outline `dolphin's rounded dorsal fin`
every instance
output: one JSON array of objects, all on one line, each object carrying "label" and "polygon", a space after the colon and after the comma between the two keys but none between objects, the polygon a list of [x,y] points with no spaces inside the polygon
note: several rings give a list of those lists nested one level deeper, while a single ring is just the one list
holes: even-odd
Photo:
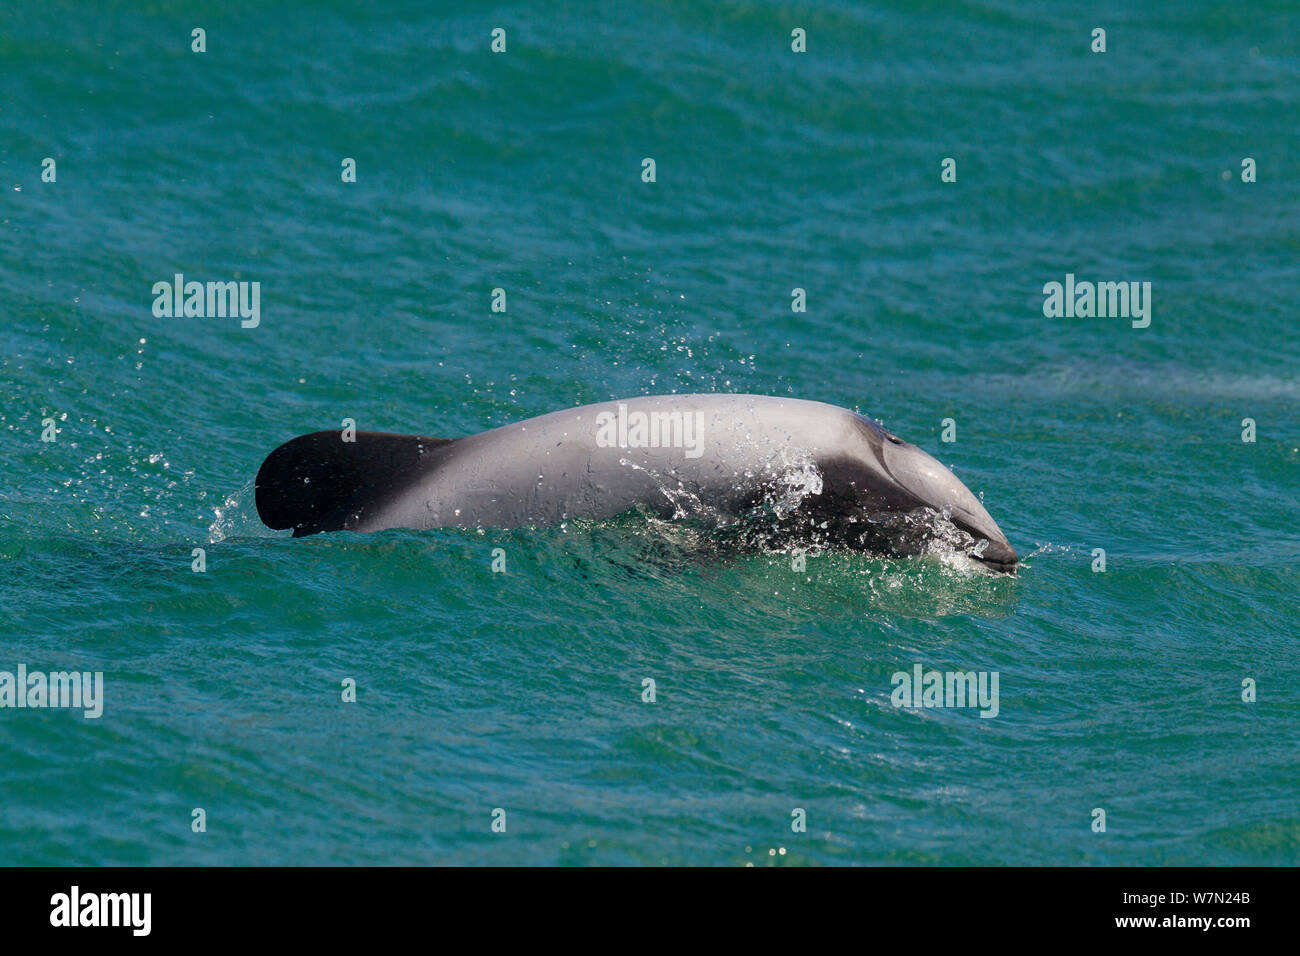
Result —
[{"label": "dolphin's rounded dorsal fin", "polygon": [[361,515],[390,499],[435,463],[429,453],[456,440],[412,435],[359,431],[349,435],[354,441],[345,441],[341,429],[311,433],[293,438],[270,453],[261,466],[255,481],[255,501],[262,522],[273,529],[293,529],[295,537],[353,527]]}]

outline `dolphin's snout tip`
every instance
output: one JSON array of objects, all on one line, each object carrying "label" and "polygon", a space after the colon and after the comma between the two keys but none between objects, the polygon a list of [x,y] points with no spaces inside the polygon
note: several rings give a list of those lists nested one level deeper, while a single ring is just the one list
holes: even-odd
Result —
[{"label": "dolphin's snout tip", "polygon": [[1015,573],[1019,561],[1018,554],[1008,542],[985,539],[986,545],[982,551],[972,556],[993,570],[1006,573]]}]

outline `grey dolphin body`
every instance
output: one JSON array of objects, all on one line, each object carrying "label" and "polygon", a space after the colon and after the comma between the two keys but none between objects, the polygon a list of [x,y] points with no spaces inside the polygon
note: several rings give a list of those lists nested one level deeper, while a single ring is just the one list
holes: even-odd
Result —
[{"label": "grey dolphin body", "polygon": [[829,544],[893,554],[917,554],[941,528],[955,528],[971,556],[998,570],[1014,571],[1018,555],[976,497],[936,459],[853,411],[817,402],[755,395],[700,394],[639,397],[563,410],[458,439],[359,432],[348,442],[338,430],[298,436],[270,453],[256,479],[256,504],[263,523],[299,536],[333,530],[373,531],[390,528],[551,526],[567,519],[605,519],[636,509],[665,518],[718,518],[725,523],[760,511],[784,531]]}]

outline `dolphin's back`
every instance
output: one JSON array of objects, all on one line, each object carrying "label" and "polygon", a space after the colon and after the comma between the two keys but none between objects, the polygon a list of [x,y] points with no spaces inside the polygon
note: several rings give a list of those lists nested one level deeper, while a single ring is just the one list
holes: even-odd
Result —
[{"label": "dolphin's back", "polygon": [[[773,482],[802,468],[814,474],[817,455],[852,438],[865,420],[847,410],[820,403],[760,395],[654,395],[567,409],[455,440],[359,431],[354,442],[343,442],[341,431],[323,431],[295,438],[273,451],[258,473],[256,496],[259,515],[270,528],[293,528],[295,536],[342,529],[373,531],[391,527],[511,527],[552,524],[571,518],[602,520],[638,507],[666,517],[699,511],[734,513],[756,503]],[[637,423],[648,423],[652,444],[637,443]]]}]

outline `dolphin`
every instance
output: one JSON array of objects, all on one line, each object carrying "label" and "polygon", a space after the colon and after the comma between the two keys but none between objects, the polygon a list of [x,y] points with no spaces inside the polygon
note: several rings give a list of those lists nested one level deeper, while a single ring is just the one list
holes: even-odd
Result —
[{"label": "dolphin", "polygon": [[370,532],[391,528],[507,528],[554,525],[569,519],[602,520],[635,510],[664,519],[705,519],[727,527],[759,514],[769,519],[773,529],[811,542],[899,556],[918,554],[939,537],[994,571],[1015,572],[1018,554],[978,499],[941,462],[861,414],[823,402],[744,394],[686,394],[637,397],[558,411],[464,437],[452,439],[362,431],[321,431],[296,437],[269,453],[254,482],[259,518],[271,529],[292,529],[294,537],[339,530]]}]

